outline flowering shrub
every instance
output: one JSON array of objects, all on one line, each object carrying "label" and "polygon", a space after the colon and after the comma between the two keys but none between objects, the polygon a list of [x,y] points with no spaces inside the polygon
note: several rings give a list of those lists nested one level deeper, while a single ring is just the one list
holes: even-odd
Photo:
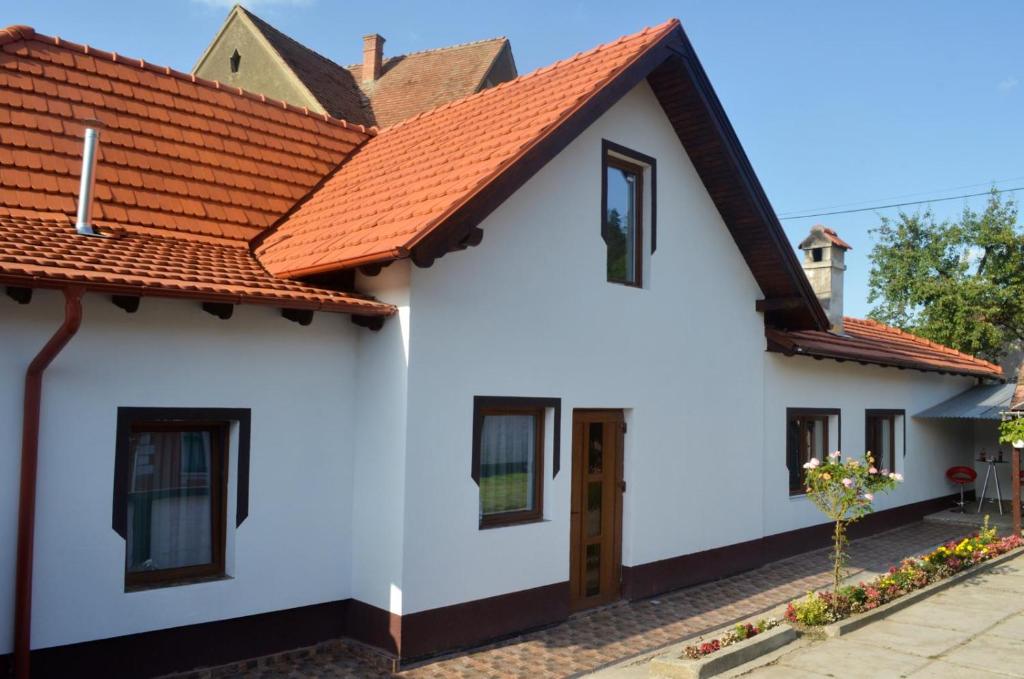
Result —
[{"label": "flowering shrub", "polygon": [[846,530],[849,525],[872,511],[872,504],[876,493],[892,490],[904,479],[900,474],[883,469],[879,470],[874,465],[874,458],[870,452],[866,453],[863,462],[852,457],[843,462],[839,451],[835,451],[823,462],[815,458],[804,464],[806,491],[812,502],[835,524],[833,540],[833,595],[838,594],[846,560]]},{"label": "flowering shrub", "polygon": [[1024,545],[1021,537],[1013,535],[1000,539],[996,538],[996,528],[988,528],[988,520],[986,516],[985,525],[978,534],[942,545],[930,553],[919,557],[905,559],[897,566],[870,581],[842,587],[836,592],[809,593],[805,599],[788,604],[785,614],[786,620],[808,626],[817,626],[832,623],[854,614],[868,611],[910,592],[969,568],[974,565]]},{"label": "flowering shrub", "polygon": [[779,621],[773,618],[759,620],[754,624],[749,623],[736,625],[725,633],[722,637],[684,647],[684,656],[693,659],[699,659],[726,647],[755,636],[779,625]]}]

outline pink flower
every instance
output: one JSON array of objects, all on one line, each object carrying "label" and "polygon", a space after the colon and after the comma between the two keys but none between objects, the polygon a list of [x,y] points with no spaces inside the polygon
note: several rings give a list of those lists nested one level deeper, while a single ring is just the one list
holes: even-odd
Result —
[{"label": "pink flower", "polygon": [[841,483],[847,488],[848,488],[852,487],[854,483],[852,479],[848,478],[844,478]]},{"label": "pink flower", "polygon": [[869,469],[869,474],[876,474],[878,473],[878,469],[876,467],[872,466]]},{"label": "pink flower", "polygon": [[903,475],[899,473],[893,473],[892,478],[898,482],[902,482],[903,480]]},{"label": "pink flower", "polygon": [[820,465],[820,461],[816,458],[812,458],[808,462],[803,465],[803,468],[806,469],[811,470],[816,468]]},{"label": "pink flower", "polygon": [[841,454],[839,450],[837,450],[830,453],[829,453],[828,457],[832,459],[836,459],[840,457]]},{"label": "pink flower", "polygon": [[863,498],[868,501],[873,501],[874,497],[875,496],[871,493],[864,493]]}]

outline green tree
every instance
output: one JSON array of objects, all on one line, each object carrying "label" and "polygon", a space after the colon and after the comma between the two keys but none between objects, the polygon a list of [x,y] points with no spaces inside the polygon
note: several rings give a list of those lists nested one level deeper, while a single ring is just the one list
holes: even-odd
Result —
[{"label": "green tree", "polygon": [[874,304],[870,317],[971,354],[997,361],[1024,339],[1024,237],[1017,223],[1017,205],[1011,197],[1004,201],[993,189],[984,212],[977,212],[966,208],[958,221],[937,221],[930,210],[911,214],[901,212],[896,219],[882,218],[881,225],[871,231],[878,239],[871,253],[872,266],[869,282],[869,302]]}]

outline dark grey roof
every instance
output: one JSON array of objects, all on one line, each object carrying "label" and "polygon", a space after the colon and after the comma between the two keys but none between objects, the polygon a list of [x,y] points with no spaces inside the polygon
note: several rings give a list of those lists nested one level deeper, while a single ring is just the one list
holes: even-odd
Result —
[{"label": "dark grey roof", "polygon": [[915,417],[937,419],[962,419],[1001,420],[1000,414],[1010,409],[1010,402],[1014,392],[1015,384],[1006,384],[983,385],[975,387],[917,414]]}]

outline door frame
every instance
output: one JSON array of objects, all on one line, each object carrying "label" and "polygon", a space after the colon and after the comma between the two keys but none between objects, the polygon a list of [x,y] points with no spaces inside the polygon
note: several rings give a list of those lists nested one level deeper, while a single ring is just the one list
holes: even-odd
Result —
[{"label": "door frame", "polygon": [[[598,409],[582,408],[572,410],[572,457],[571,480],[570,535],[570,610],[574,612],[611,603],[620,599],[622,594],[622,540],[624,480],[624,435],[626,431],[625,414],[624,409]],[[614,465],[613,516],[612,571],[608,579],[609,591],[590,598],[582,596],[583,579],[582,564],[583,538],[582,506],[583,502],[584,438],[584,425],[596,421],[617,424],[615,431],[618,453]]]}]

